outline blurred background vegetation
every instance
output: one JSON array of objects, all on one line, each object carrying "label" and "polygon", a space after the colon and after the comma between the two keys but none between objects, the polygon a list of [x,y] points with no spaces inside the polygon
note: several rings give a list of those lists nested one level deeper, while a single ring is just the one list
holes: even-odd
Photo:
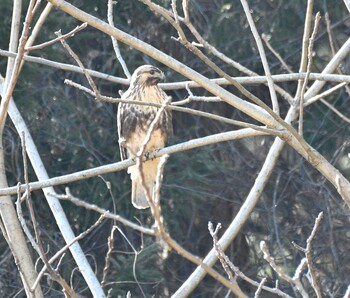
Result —
[{"label": "blurred background vegetation", "polygon": [[[292,149],[286,146],[277,166],[257,206],[240,234],[227,252],[232,261],[247,275],[258,281],[266,275],[270,287],[278,277],[264,261],[258,245],[261,240],[266,240],[277,262],[292,276],[304,254],[293,246],[292,241],[304,247],[319,212],[323,211],[325,216],[313,245],[314,260],[324,297],[342,297],[349,283],[350,269],[349,210],[329,183]],[[61,175],[118,161],[119,155],[116,127],[116,106],[99,102],[62,82],[67,78],[88,86],[83,75],[63,71],[36,64],[25,63],[13,97],[28,125],[50,176]],[[207,228],[208,221],[221,222],[224,229],[229,225],[248,193],[261,167],[273,138],[259,138],[223,143],[172,155],[167,165],[162,193],[162,205],[167,227],[171,235],[188,250],[202,258],[213,246]],[[172,251],[165,261],[160,258],[160,250],[155,240],[119,225],[136,250],[141,251],[135,262],[135,253],[123,236],[117,232],[107,289],[113,288],[112,297],[125,296],[129,289],[134,297],[165,297],[174,292],[196,267]],[[259,74],[264,74],[258,53],[239,0],[190,0],[191,19],[201,34],[220,51]],[[259,32],[267,34],[272,45],[296,73],[299,69],[306,0],[253,0],[249,2]],[[138,1],[120,1],[114,6],[115,26],[126,32],[149,43],[208,77],[215,77],[214,72],[170,36],[178,36],[172,27]],[[305,138],[350,179],[349,148],[349,126],[319,101],[305,110]],[[67,185],[75,196],[148,226],[153,223],[149,211],[140,211],[133,208],[130,202],[130,182],[126,170]],[[349,14],[342,1],[316,0],[314,12],[320,11],[323,16],[315,44],[313,72],[321,71],[332,56],[324,15],[328,12],[331,22],[335,49],[339,48],[349,36],[350,24]],[[117,76],[125,77],[112,49],[111,38],[90,27],[67,40],[86,67]],[[174,135],[171,144],[236,128],[225,124],[187,114],[174,113]],[[49,257],[64,244],[44,197],[39,190],[33,196],[37,219]],[[102,277],[107,240],[114,222],[106,221],[80,242],[98,276]],[[5,241],[0,239],[0,296],[5,297],[22,296],[20,279]],[[20,140],[10,120],[8,120],[5,135],[8,180],[11,186],[24,181]],[[65,33],[74,28],[79,22],[54,8],[37,39],[36,44],[55,38],[54,32],[60,29]],[[74,206],[68,202],[62,203],[76,235],[93,224],[100,215]],[[147,63],[157,65],[165,72],[168,81],[178,81],[184,78],[142,54],[120,43],[120,49],[130,70]],[[68,253],[64,258],[60,271],[66,279],[71,278],[75,290],[86,298],[90,295],[71,257]],[[0,31],[0,49],[8,49],[12,9],[12,0],[1,0],[0,5],[1,22]],[[191,107],[236,119],[250,121],[245,115],[224,103],[190,103]],[[190,297],[226,297],[227,290],[208,276]],[[72,4],[106,21],[107,1],[71,0]],[[75,63],[58,43],[30,55],[67,63]],[[343,88],[326,99],[346,115],[350,116],[349,94]],[[103,94],[118,97],[118,91],[127,88],[101,80],[94,80]],[[46,297],[62,297],[61,289],[48,278],[42,282]],[[286,73],[277,59],[266,49],[271,70],[274,74]],[[269,103],[268,89],[264,86],[249,86],[252,92]],[[234,76],[244,75],[213,57],[208,53],[225,71]],[[176,100],[183,99],[187,94],[185,90],[167,92]],[[288,82],[280,85],[294,95],[296,82]],[[280,281],[280,288],[292,295],[296,295],[290,285]],[[4,77],[7,59],[0,56],[0,72]],[[242,288],[252,296],[255,289],[240,281]],[[342,64],[342,70],[349,74],[349,57]],[[289,105],[280,98],[282,113],[284,116]],[[157,3],[170,9],[170,1],[161,0]],[[204,90],[192,90],[197,95],[208,95]],[[226,87],[230,92],[240,95],[233,87]],[[34,173],[30,170],[31,181],[37,180]],[[65,192],[63,186],[56,188],[57,192]],[[218,263],[215,269],[225,274]],[[132,272],[134,263],[137,280]],[[111,182],[111,191],[107,187],[107,181]],[[304,279],[305,287],[310,288],[309,283]],[[26,9],[28,1],[23,1]]]}]

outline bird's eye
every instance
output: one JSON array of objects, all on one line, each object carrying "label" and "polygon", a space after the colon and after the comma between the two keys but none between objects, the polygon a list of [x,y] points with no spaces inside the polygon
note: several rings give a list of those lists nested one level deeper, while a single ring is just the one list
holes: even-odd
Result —
[{"label": "bird's eye", "polygon": [[150,72],[151,75],[154,75],[155,73],[154,69],[153,71],[152,69]]}]

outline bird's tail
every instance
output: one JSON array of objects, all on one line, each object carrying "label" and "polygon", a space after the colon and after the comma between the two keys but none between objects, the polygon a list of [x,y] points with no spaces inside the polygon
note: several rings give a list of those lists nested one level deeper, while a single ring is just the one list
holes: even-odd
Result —
[{"label": "bird's tail", "polygon": [[[128,168],[128,172],[132,181],[132,188],[131,197],[132,203],[135,208],[141,209],[145,209],[149,207],[149,205],[142,182],[141,174],[137,166],[133,166]],[[150,160],[144,163],[142,168],[143,174],[144,183],[147,187],[150,195],[152,199],[157,172],[158,168],[159,160],[158,158],[156,159]]]}]

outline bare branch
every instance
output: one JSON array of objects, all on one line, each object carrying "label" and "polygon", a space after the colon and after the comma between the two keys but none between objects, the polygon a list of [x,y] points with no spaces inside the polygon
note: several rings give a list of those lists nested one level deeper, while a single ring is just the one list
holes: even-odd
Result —
[{"label": "bare branch", "polygon": [[[272,46],[269,41],[269,39],[267,35],[263,33],[261,38],[265,43],[268,48],[275,56],[281,64],[283,68],[289,72],[289,73],[293,73],[293,71],[291,69],[280,55]],[[271,77],[272,79],[272,76]]]},{"label": "bare branch", "polygon": [[[264,255],[264,259],[268,262],[273,269],[279,276],[279,277],[283,279],[292,285],[294,285],[301,295],[305,298],[309,297],[302,284],[299,279],[300,275],[301,274],[296,274],[294,278],[291,277],[282,270],[275,262],[274,258],[271,256],[266,243],[265,241],[261,241],[260,244],[260,248]],[[301,272],[301,270],[297,270],[296,272]],[[299,267],[302,268],[302,266]]]},{"label": "bare branch", "polygon": [[[97,226],[101,224],[104,219],[106,218],[104,214],[99,217],[99,218],[93,225],[83,232],[77,236],[68,243],[57,252],[55,254],[48,262],[51,265],[66,251],[75,243],[86,236],[88,234],[94,230]],[[34,284],[32,288],[35,289],[35,288],[40,281],[43,275],[48,268],[44,265],[39,274],[37,279]],[[95,290],[97,289],[92,289]]]},{"label": "bare branch", "polygon": [[71,31],[52,40],[33,46],[26,46],[25,48],[25,52],[28,52],[36,50],[42,49],[55,43],[62,40],[62,39],[66,39],[72,37],[78,32],[86,28],[87,27],[87,23],[83,23],[82,25],[78,26],[74,29]]},{"label": "bare branch", "polygon": [[344,121],[348,123],[350,123],[350,118],[347,117],[332,105],[325,100],[323,99],[319,100],[325,105],[332,111],[336,114]]},{"label": "bare branch", "polygon": [[[29,184],[32,191],[53,186],[60,185],[86,179],[100,175],[125,169],[135,164],[135,160],[130,159],[102,166],[73,173],[52,178],[51,179],[47,178],[42,181],[36,182],[32,182]],[[149,155],[149,158],[159,157],[165,154],[171,154],[204,146],[221,142],[239,139],[259,135],[263,135],[265,134],[249,129],[242,129],[240,130],[227,132],[216,134],[201,138],[195,139],[161,149]],[[17,186],[7,188],[0,189],[0,196],[10,194],[17,194]],[[21,185],[21,191],[25,191],[26,187],[25,185]]]},{"label": "bare branch", "polygon": [[[308,0],[307,2],[306,17],[305,15],[304,30],[302,44],[302,52],[300,65],[299,72],[306,72],[307,68],[307,60],[308,46],[311,29],[311,25],[313,14],[313,8],[314,0]],[[296,93],[295,99],[298,105],[301,96],[303,81],[299,80]]]},{"label": "bare branch", "polygon": [[246,296],[241,290],[230,269],[229,263],[227,262],[227,258],[223,252],[219,244],[218,243],[218,238],[217,234],[221,228],[221,224],[219,222],[217,225],[214,231],[213,224],[210,222],[208,222],[208,229],[212,237],[213,241],[213,246],[222,265],[232,284],[234,284],[237,289],[241,291],[241,295],[246,298]]},{"label": "bare branch", "polygon": [[341,88],[347,85],[349,83],[345,82],[343,82],[317,95],[310,98],[304,105],[305,106],[307,106],[331,94]]},{"label": "bare branch", "polygon": [[[125,62],[120,52],[120,51],[117,39],[112,36],[111,37],[112,42],[114,50],[114,51],[118,60],[121,65],[125,75],[129,80],[131,77],[131,75]],[[108,0],[107,9],[107,14],[108,22],[111,26],[115,27],[113,19],[113,6],[116,2],[117,1],[109,0]]]},{"label": "bare branch", "polygon": [[71,202],[77,206],[85,208],[85,209],[94,211],[104,215],[105,218],[108,218],[119,222],[128,227],[147,235],[155,235],[154,231],[153,229],[149,229],[138,225],[126,219],[119,215],[111,213],[109,211],[102,208],[94,204],[91,204],[80,199],[72,195],[69,189],[70,188],[65,188],[66,194],[55,194],[57,193],[50,194],[53,196],[61,200],[66,200]]},{"label": "bare branch", "polygon": [[256,291],[254,295],[254,298],[258,298],[259,297],[261,292],[263,288],[264,283],[268,280],[265,278],[263,278],[260,283],[259,286]]},{"label": "bare branch", "polygon": [[267,79],[268,85],[268,86],[270,93],[271,100],[272,102],[273,110],[278,116],[279,114],[279,107],[275,89],[273,81],[272,81],[270,69],[267,60],[264,48],[261,39],[257,30],[252,16],[250,10],[248,3],[246,0],[241,0],[241,3],[243,7],[248,22],[256,43],[260,56]]},{"label": "bare branch", "polygon": [[108,238],[108,250],[106,254],[105,261],[105,265],[103,271],[103,275],[101,283],[101,286],[104,288],[106,285],[107,280],[107,276],[109,272],[110,266],[110,262],[114,246],[114,233],[117,228],[116,226],[113,226],[111,230],[110,236]]},{"label": "bare branch", "polygon": [[[59,69],[83,74],[83,70],[79,67],[69,64],[62,63],[34,56],[24,55],[23,60],[28,62],[40,64]],[[348,75],[321,73],[323,74],[315,73],[310,73],[309,80],[315,80],[327,82],[333,82],[337,83],[346,82],[350,83],[350,76]],[[99,72],[94,70],[86,69],[86,70],[91,76],[122,85],[129,85],[129,79],[122,78]],[[191,88],[198,88],[202,86],[194,81],[181,81],[183,82],[163,83],[159,84],[160,87],[165,90],[172,90],[185,89],[187,85]],[[300,80],[305,79],[306,73],[293,73],[291,74],[277,74],[271,76],[275,83]],[[267,82],[266,76],[259,76],[256,74],[249,77],[232,77],[238,82],[243,85],[258,84],[266,84]],[[218,85],[230,85],[231,83],[225,79],[221,78],[218,78],[209,80]],[[5,56],[7,57],[16,58],[17,54],[15,53],[0,49],[0,56]],[[278,91],[278,85],[274,86]]]},{"label": "bare branch", "polygon": [[313,266],[312,255],[312,243],[313,239],[315,236],[318,228],[323,218],[323,212],[320,212],[317,218],[316,218],[314,226],[310,235],[306,243],[307,243],[306,250],[305,254],[307,259],[307,264],[309,269],[311,280],[311,284],[316,294],[317,298],[322,298],[322,293],[317,281],[316,274],[315,270]]},{"label": "bare branch", "polygon": [[29,4],[21,36],[19,42],[17,53],[12,72],[6,74],[5,90],[3,90],[1,103],[0,106],[0,134],[2,135],[3,128],[4,128],[7,111],[9,103],[18,79],[20,68],[24,54],[24,48],[28,38],[30,26],[34,15],[32,11],[36,2],[35,0],[31,0]]},{"label": "bare branch", "polygon": [[[82,70],[87,80],[94,92],[96,96],[96,98],[99,98],[100,94],[96,85],[91,77],[87,71],[79,58],[74,52],[63,38],[61,38],[60,41],[63,46],[68,52],[76,62]],[[55,33],[59,38],[63,36],[62,35],[60,31],[55,32]]]},{"label": "bare branch", "polygon": [[304,105],[304,96],[308,82],[308,79],[311,72],[312,62],[313,51],[313,47],[316,36],[318,29],[319,24],[321,17],[319,12],[316,14],[314,28],[311,36],[309,40],[308,53],[308,58],[306,76],[303,82],[302,89],[301,87],[300,98],[296,99],[299,103],[299,134],[303,136],[303,121],[304,113],[303,115]]}]

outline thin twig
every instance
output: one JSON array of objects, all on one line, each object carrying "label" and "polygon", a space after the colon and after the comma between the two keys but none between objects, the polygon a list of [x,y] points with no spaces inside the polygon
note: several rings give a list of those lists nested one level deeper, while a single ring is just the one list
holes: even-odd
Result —
[{"label": "thin twig", "polygon": [[332,111],[337,115],[344,121],[348,123],[350,123],[350,118],[347,117],[332,105],[325,100],[323,99],[319,100],[325,105]]},{"label": "thin twig", "polygon": [[[42,245],[40,238],[38,237],[38,233],[36,230],[36,234],[37,242],[33,237],[30,232],[23,215],[21,204],[22,199],[19,191],[18,194],[16,203],[17,214],[22,227],[24,231],[32,246],[38,254],[49,272],[52,279],[53,280],[60,284],[62,288],[64,293],[68,293],[69,297],[76,298],[77,296],[73,290],[69,286],[67,283],[57,271],[52,268],[47,259],[47,257]],[[39,284],[39,283],[35,281],[31,289],[31,293],[35,291]],[[31,213],[31,217],[34,225],[35,219],[34,214],[32,209]],[[28,200],[27,192],[26,191],[25,196]]]},{"label": "thin twig", "polygon": [[240,290],[242,296],[246,298],[246,296],[242,291],[239,286],[232,273],[229,265],[225,258],[225,255],[222,249],[218,243],[218,233],[221,228],[221,224],[219,222],[217,225],[214,231],[213,225],[209,220],[208,225],[208,229],[213,240],[213,246],[217,253],[217,255],[222,265],[232,284],[234,284],[236,288]]},{"label": "thin twig", "polygon": [[331,88],[326,90],[323,92],[317,95],[310,98],[304,105],[304,107],[309,105],[331,94],[344,86],[345,86],[349,83],[345,82],[342,82]]},{"label": "thin twig", "polygon": [[[145,195],[150,207],[156,223],[156,229],[159,229],[158,225],[162,220],[160,208],[160,204],[154,201],[154,189],[149,189],[149,185],[146,184],[145,181],[143,169],[143,156],[146,152],[146,149],[149,142],[153,133],[157,126],[164,112],[166,107],[170,102],[171,97],[166,98],[160,109],[159,108],[157,112],[148,129],[145,137],[138,152],[136,152],[136,166],[140,173],[140,177],[142,185]],[[157,173],[157,176],[162,174]],[[164,161],[166,161],[166,157]]]},{"label": "thin twig", "polygon": [[110,265],[111,258],[114,247],[114,233],[117,228],[116,226],[113,226],[111,230],[110,236],[108,238],[108,250],[106,254],[105,261],[105,265],[103,271],[103,275],[101,283],[102,288],[104,288],[106,285],[108,273],[109,273]]},{"label": "thin twig", "polygon": [[174,19],[176,23],[179,23],[179,18],[177,10],[177,0],[171,0],[171,5],[174,16]]},{"label": "thin twig", "polygon": [[303,82],[303,83],[300,94],[299,103],[299,127],[298,131],[301,136],[303,135],[303,130],[304,108],[304,96],[308,82],[308,79],[311,72],[312,62],[313,51],[313,47],[317,32],[318,32],[318,28],[321,17],[319,12],[316,14],[314,28],[311,36],[309,40],[308,53],[308,60],[307,65],[306,76]]},{"label": "thin twig", "polygon": [[47,3],[44,9],[40,15],[34,26],[24,48],[32,46],[41,29],[43,25],[43,24],[47,18],[47,17],[51,11],[53,6],[51,3]]},{"label": "thin twig", "polygon": [[[80,59],[71,48],[64,39],[60,39],[60,41],[63,46],[68,52],[71,56],[76,62],[82,70],[90,86],[93,90],[95,94],[96,98],[99,98],[100,94],[97,87],[89,73],[87,71]],[[55,33],[58,37],[62,37],[62,35],[60,31],[55,32]]]},{"label": "thin twig", "polygon": [[269,39],[267,35],[263,33],[261,37],[262,39],[265,43],[268,48],[278,60],[281,63],[282,67],[290,73],[294,73],[293,72],[291,69],[281,56],[272,46],[269,41]]},{"label": "thin twig", "polygon": [[[333,58],[336,54],[336,51],[335,46],[333,34],[331,26],[331,20],[330,20],[328,12],[326,12],[325,15],[325,19],[327,32],[331,49],[332,54]],[[342,75],[343,73],[341,65],[337,68],[337,72]],[[345,87],[345,88],[348,94],[349,96],[350,94],[350,87],[348,86]],[[347,1],[349,0],[345,0]]]},{"label": "thin twig", "polygon": [[69,32],[54,39],[37,45],[33,46],[26,47],[25,50],[26,53],[32,51],[42,49],[55,43],[63,39],[66,39],[72,37],[78,32],[86,28],[87,27],[87,23],[83,23],[82,25],[78,26],[74,29]]},{"label": "thin twig", "polygon": [[320,212],[317,218],[316,218],[314,226],[311,233],[306,242],[307,243],[306,250],[305,254],[307,259],[307,264],[309,269],[311,280],[311,284],[316,294],[317,298],[322,298],[322,293],[317,281],[316,274],[315,270],[313,266],[312,255],[312,243],[313,239],[315,236],[321,222],[323,218],[323,212]]},{"label": "thin twig", "polygon": [[256,43],[266,76],[267,78],[268,86],[270,93],[271,100],[272,102],[273,110],[278,116],[279,114],[279,107],[276,92],[273,81],[271,77],[271,74],[269,66],[267,60],[264,48],[259,34],[256,27],[247,1],[245,0],[241,0],[242,5],[248,22]]},{"label": "thin twig", "polygon": [[[24,177],[26,188],[26,200],[27,204],[30,214],[33,225],[34,232],[36,237],[37,244],[39,247],[41,243],[39,235],[38,227],[34,213],[34,211],[31,198],[31,193],[29,185],[28,168],[27,154],[26,152],[25,135],[23,131],[20,136],[21,140],[22,152],[23,163]],[[40,248],[39,254],[40,256],[40,251],[42,252]]]},{"label": "thin twig", "polygon": [[[307,59],[308,47],[309,39],[311,31],[311,26],[313,14],[313,8],[314,0],[308,0],[304,25],[304,30],[302,42],[302,52],[300,65],[299,72],[306,72],[307,68]],[[295,97],[295,102],[298,106],[301,96],[303,81],[299,80]]]},{"label": "thin twig", "polygon": [[[292,285],[296,287],[296,288],[304,298],[309,297],[302,284],[299,279],[300,274],[296,274],[294,278],[290,277],[287,273],[283,272],[285,271],[277,265],[274,259],[271,255],[268,249],[268,247],[265,241],[261,241],[260,244],[260,248],[263,253],[264,258],[269,264],[273,270],[277,273],[279,277],[283,279]],[[300,273],[300,270],[295,271]]]},{"label": "thin twig", "polygon": [[94,204],[91,204],[80,199],[72,195],[69,189],[70,188],[65,188],[66,194],[49,194],[61,200],[66,200],[71,202],[77,206],[82,207],[88,210],[91,210],[104,215],[105,218],[107,218],[118,221],[124,225],[142,233],[147,235],[151,235],[151,236],[155,234],[153,229],[149,229],[138,225],[130,221],[119,215],[110,213],[109,211],[102,208]]},{"label": "thin twig", "polygon": [[[131,75],[127,66],[120,52],[120,51],[117,39],[112,36],[111,37],[112,43],[114,51],[118,60],[121,65],[125,75],[129,80],[131,77]],[[117,1],[109,0],[108,0],[107,9],[107,16],[108,22],[111,26],[115,27],[113,17],[113,6],[116,2]]]},{"label": "thin twig", "polygon": [[259,286],[256,291],[254,295],[254,298],[258,298],[259,297],[261,292],[263,288],[263,286],[267,280],[266,278],[263,278],[260,283]]},{"label": "thin twig", "polygon": [[[50,265],[55,261],[76,242],[83,238],[92,231],[99,225],[100,225],[105,218],[106,218],[104,214],[102,214],[96,222],[89,228],[77,236],[64,246],[58,251],[55,254],[48,262]],[[32,287],[34,289],[40,281],[43,275],[47,269],[46,265],[44,265],[39,274],[35,282]]]}]

